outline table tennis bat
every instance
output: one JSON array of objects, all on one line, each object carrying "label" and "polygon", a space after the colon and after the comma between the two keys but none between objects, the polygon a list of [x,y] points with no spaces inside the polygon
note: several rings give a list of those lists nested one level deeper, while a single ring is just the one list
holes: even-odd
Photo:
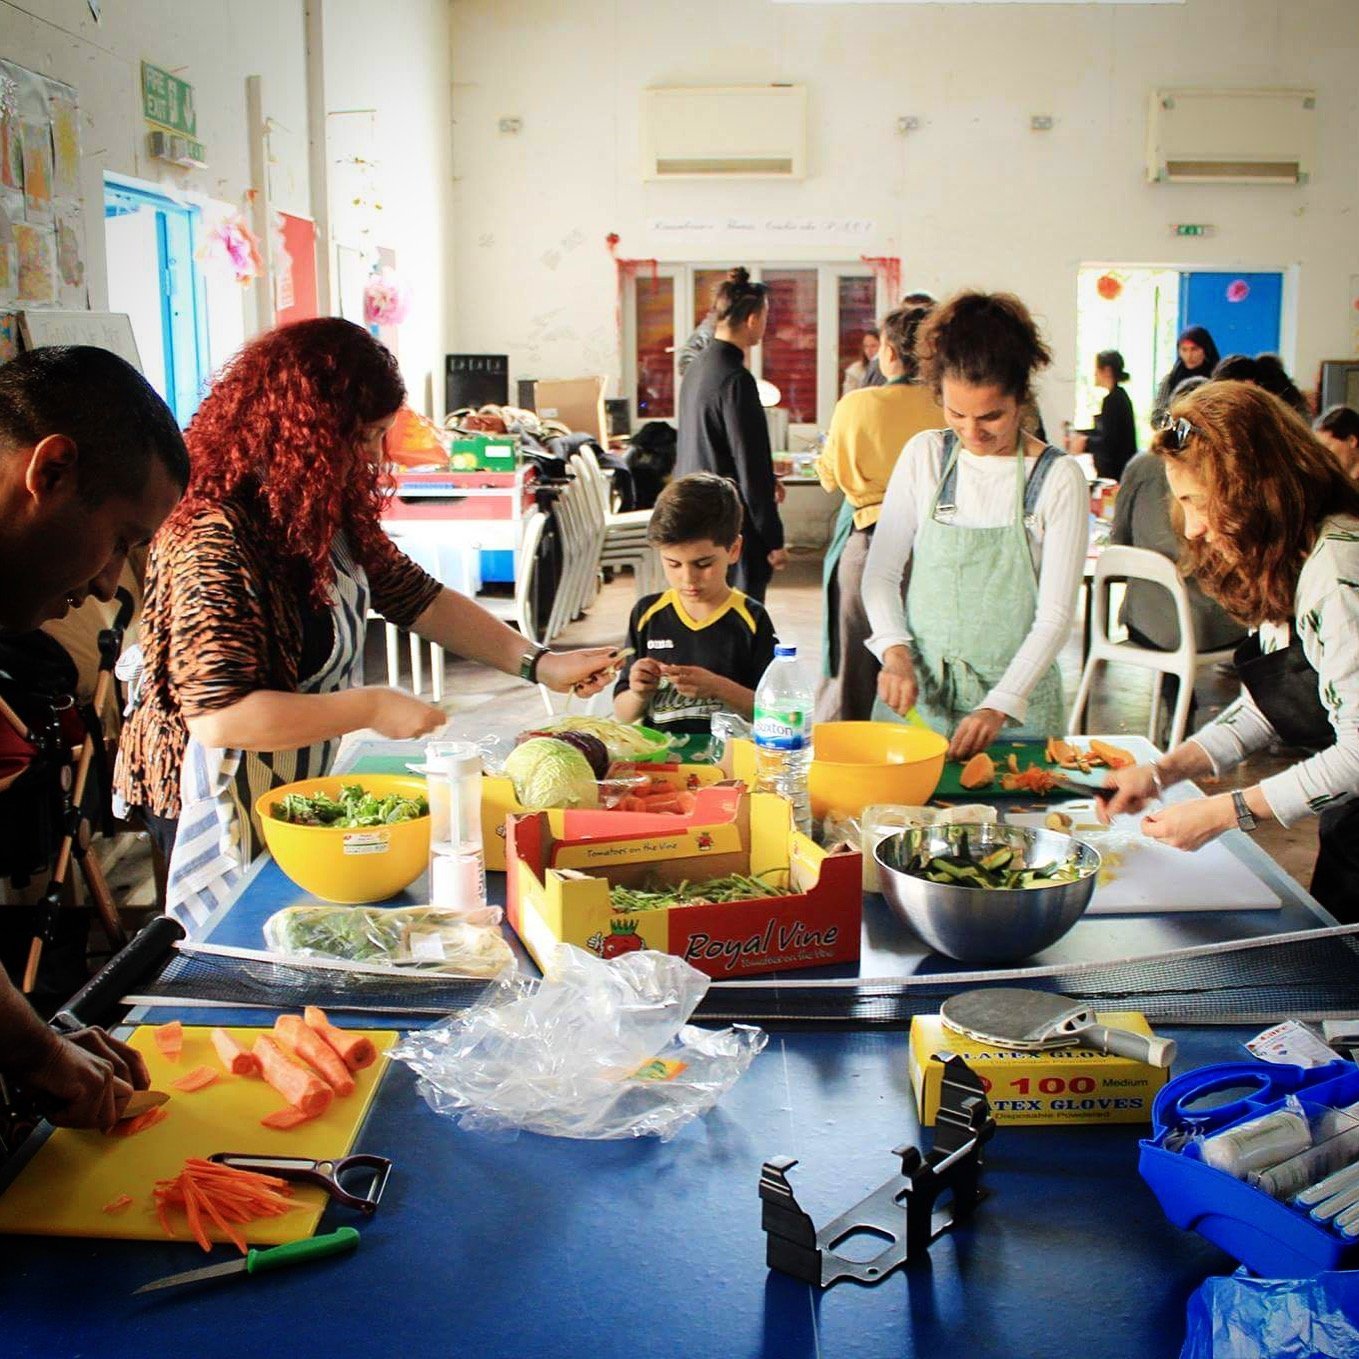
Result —
[{"label": "table tennis bat", "polygon": [[946,1000],[941,1008],[941,1020],[947,1028],[993,1046],[1027,1050],[1041,1050],[1080,1046],[1166,1068],[1175,1060],[1176,1044],[1170,1040],[1101,1025],[1091,1006],[1060,995],[1020,988],[986,988],[963,992]]}]

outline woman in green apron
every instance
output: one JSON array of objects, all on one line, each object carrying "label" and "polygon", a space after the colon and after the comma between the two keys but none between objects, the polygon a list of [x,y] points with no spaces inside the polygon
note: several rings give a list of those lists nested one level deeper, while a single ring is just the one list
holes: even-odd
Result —
[{"label": "woman in green apron", "polygon": [[[1089,499],[1086,478],[1074,461],[1020,428],[1034,375],[1051,357],[1026,306],[1012,295],[961,293],[935,311],[918,335],[917,350],[922,376],[939,397],[949,429],[924,432],[909,442],[894,469],[864,574],[864,602],[873,631],[867,646],[881,661],[875,718],[903,718],[914,709],[923,722],[950,738],[950,758],[961,761],[986,748],[1001,735],[1044,737],[1065,732],[1065,708],[1056,659],[1071,630],[1088,542]],[[909,563],[910,581],[903,610],[901,584]]]},{"label": "woman in green apron", "polygon": [[1271,395],[1245,382],[1215,381],[1174,402],[1151,450],[1163,459],[1184,547],[1179,561],[1203,590],[1243,623],[1259,628],[1236,651],[1236,667],[1245,692],[1212,722],[1154,763],[1115,772],[1105,781],[1116,790],[1101,816],[1139,811],[1175,782],[1220,776],[1277,740],[1310,753],[1276,775],[1234,792],[1175,801],[1152,811],[1141,824],[1144,834],[1183,850],[1194,850],[1235,826],[1248,832],[1268,818],[1288,827],[1316,816],[1320,847],[1310,891],[1342,923],[1359,920],[1359,489],[1312,436],[1304,420]]}]

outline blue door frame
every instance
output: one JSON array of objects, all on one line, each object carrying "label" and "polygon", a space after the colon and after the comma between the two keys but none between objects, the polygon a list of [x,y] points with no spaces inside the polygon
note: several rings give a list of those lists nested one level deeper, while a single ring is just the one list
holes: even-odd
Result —
[{"label": "blue door frame", "polygon": [[141,187],[105,180],[105,217],[111,217],[148,210],[155,214],[161,313],[164,343],[167,391],[163,395],[180,425],[186,427],[198,406],[209,371],[206,286],[196,261],[201,232],[201,214],[198,208]]}]

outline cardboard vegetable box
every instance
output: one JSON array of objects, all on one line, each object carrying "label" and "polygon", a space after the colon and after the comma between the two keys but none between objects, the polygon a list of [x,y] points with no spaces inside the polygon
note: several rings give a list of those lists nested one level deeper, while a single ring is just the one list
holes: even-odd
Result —
[{"label": "cardboard vegetable box", "polygon": [[[507,897],[509,920],[540,967],[560,941],[588,949],[605,958],[646,947],[677,954],[708,975],[720,979],[857,961],[860,951],[862,901],[860,854],[825,851],[794,829],[789,803],[778,797],[726,785],[702,790],[697,815],[720,806],[725,815],[700,824],[656,828],[629,827],[618,813],[540,813],[509,818]],[[718,904],[687,905],[627,914],[612,910],[609,885],[646,886],[710,880],[732,874],[786,873],[794,894]]]},{"label": "cardboard vegetable box", "polygon": [[[481,816],[486,869],[506,871],[506,823],[509,815],[523,815],[530,811],[517,802],[513,785],[509,777],[484,775],[482,781],[482,801]],[[679,791],[697,791],[718,783],[726,777],[716,765],[648,763],[634,767],[652,777],[670,783]],[[618,822],[623,828],[646,830],[654,826],[665,828],[695,823],[697,816],[710,816],[700,806],[688,817],[673,814],[646,816],[640,825]],[[597,810],[590,815],[615,817],[630,816],[635,823],[641,814]],[[558,812],[558,816],[576,816],[584,813]]]}]

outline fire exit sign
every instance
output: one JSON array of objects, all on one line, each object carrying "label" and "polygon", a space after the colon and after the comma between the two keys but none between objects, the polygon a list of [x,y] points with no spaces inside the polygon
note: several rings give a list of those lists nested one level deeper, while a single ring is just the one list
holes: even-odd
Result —
[{"label": "fire exit sign", "polygon": [[1205,237],[1213,234],[1214,228],[1207,224],[1173,224],[1172,229],[1174,235],[1178,237]]}]

